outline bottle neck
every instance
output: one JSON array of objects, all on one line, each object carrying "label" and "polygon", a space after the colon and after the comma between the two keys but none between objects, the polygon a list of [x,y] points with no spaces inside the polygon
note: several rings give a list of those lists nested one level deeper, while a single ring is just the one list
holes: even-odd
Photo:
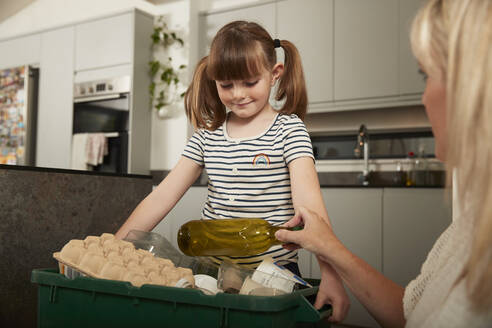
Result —
[{"label": "bottle neck", "polygon": [[275,233],[279,230],[283,229],[291,231],[295,231],[302,230],[302,227],[299,226],[288,228],[277,226],[270,226],[270,230],[269,233],[270,237],[275,244],[282,244],[282,242],[275,238]]}]

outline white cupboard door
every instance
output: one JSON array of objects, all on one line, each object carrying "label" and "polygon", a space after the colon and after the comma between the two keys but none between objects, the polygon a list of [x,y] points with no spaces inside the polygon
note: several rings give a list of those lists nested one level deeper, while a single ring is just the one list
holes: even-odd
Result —
[{"label": "white cupboard door", "polygon": [[[358,188],[345,188],[341,189],[333,188],[321,188],[322,195],[331,222],[336,235],[349,250],[364,260],[381,273],[382,269],[382,201],[383,189],[375,188],[366,189]],[[351,307],[347,317],[343,323],[365,327],[379,327],[376,322],[347,288],[351,302]],[[317,259],[313,255],[312,260],[312,268],[313,278],[319,278],[320,276]]]},{"label": "white cupboard door", "polygon": [[204,56],[209,53],[210,45],[217,32],[225,25],[230,22],[238,20],[243,20],[258,23],[268,31],[273,38],[276,34],[275,3],[266,3],[268,4],[253,5],[245,8],[233,9],[207,14],[200,16],[200,39],[199,52],[200,56]]},{"label": "white cupboard door", "polygon": [[38,64],[40,60],[41,42],[41,34],[34,34],[32,35],[1,41],[0,42],[0,69],[3,69],[34,64]]},{"label": "white cupboard door", "polygon": [[419,189],[385,188],[383,199],[383,246],[384,275],[404,287],[420,273],[421,267],[435,242],[440,235],[451,223],[451,206],[450,201],[446,199],[446,191],[442,189]]},{"label": "white cupboard door", "polygon": [[304,249],[299,249],[298,252],[298,264],[301,275],[301,277],[307,278],[312,276],[311,269],[312,264],[311,263],[312,259],[312,254],[308,251]]},{"label": "white cupboard door", "polygon": [[277,2],[277,24],[278,38],[287,40],[292,42],[299,50],[304,70],[304,74],[307,86],[309,103],[313,103],[328,102],[333,100],[333,0],[309,0],[305,1],[291,0]]},{"label": "white cupboard door", "polygon": [[120,15],[101,19],[76,25],[75,67],[76,71],[112,66],[131,63],[133,58],[134,13],[128,13]]},{"label": "white cupboard door", "polygon": [[42,34],[40,62],[39,101],[37,120],[36,166],[66,169],[70,169],[73,113],[73,73],[74,63],[73,59],[74,47],[74,27],[67,27],[46,32]]},{"label": "white cupboard door", "polygon": [[392,0],[335,0],[334,13],[334,94],[335,100],[352,100],[377,97],[394,96],[398,94],[398,1]]},{"label": "white cupboard door", "polygon": [[418,94],[423,93],[425,87],[425,83],[422,77],[418,72],[418,63],[411,50],[410,39],[410,29],[412,21],[418,10],[419,6],[422,2],[421,0],[400,0],[400,38],[399,55],[400,65],[399,77],[400,95]]}]

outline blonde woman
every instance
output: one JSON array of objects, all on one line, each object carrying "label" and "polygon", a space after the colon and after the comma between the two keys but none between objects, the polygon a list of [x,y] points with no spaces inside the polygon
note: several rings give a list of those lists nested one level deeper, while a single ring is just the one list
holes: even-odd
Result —
[{"label": "blonde woman", "polygon": [[[293,219],[286,226],[304,225],[304,230],[296,232],[281,230],[275,235],[280,240],[297,244],[315,253],[334,268],[354,294],[383,327],[492,327],[492,0],[430,0],[422,8],[414,20],[411,37],[413,50],[420,64],[427,83],[423,99],[436,141],[436,156],[447,163],[448,177],[455,171],[456,183],[453,187],[459,196],[452,223],[436,242],[421,269],[421,274],[405,288],[398,286],[346,249],[333,233],[329,225],[314,213],[304,208],[299,209]],[[286,248],[293,248],[291,244],[286,244]]]}]

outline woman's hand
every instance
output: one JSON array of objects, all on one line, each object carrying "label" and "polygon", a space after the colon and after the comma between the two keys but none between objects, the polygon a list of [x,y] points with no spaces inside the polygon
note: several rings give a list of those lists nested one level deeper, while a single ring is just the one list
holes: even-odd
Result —
[{"label": "woman's hand", "polygon": [[303,230],[295,231],[290,231],[285,229],[281,229],[275,233],[275,237],[280,241],[285,242],[284,248],[292,250],[301,247],[317,255],[324,261],[330,263],[331,256],[344,249],[344,247],[334,234],[332,229],[324,219],[314,212],[300,206],[292,219],[285,223],[282,227],[289,228],[299,226],[304,226]]},{"label": "woman's hand", "polygon": [[292,219],[282,226],[288,228],[298,226],[304,226],[303,230],[295,231],[291,231],[283,229],[276,232],[276,238],[281,241],[286,242],[283,246],[288,249],[295,249],[301,247],[317,255],[321,273],[321,281],[317,297],[314,305],[318,310],[325,304],[331,304],[333,309],[332,315],[328,320],[332,322],[339,322],[343,320],[347,314],[350,306],[350,302],[340,277],[329,263],[330,255],[335,254],[345,249],[339,240],[335,236],[331,227],[324,219],[314,212],[300,206]]}]

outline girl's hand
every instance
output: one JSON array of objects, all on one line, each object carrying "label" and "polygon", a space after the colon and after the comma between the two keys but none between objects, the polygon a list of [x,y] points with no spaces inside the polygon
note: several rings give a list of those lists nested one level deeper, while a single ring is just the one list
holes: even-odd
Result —
[{"label": "girl's hand", "polygon": [[282,226],[287,228],[299,226],[304,226],[303,230],[295,231],[289,231],[285,229],[281,229],[275,233],[275,237],[280,241],[285,242],[284,248],[291,250],[301,247],[321,257],[321,259],[329,263],[330,261],[330,255],[333,255],[337,249],[343,249],[343,246],[334,234],[332,229],[324,219],[317,214],[303,207],[299,207],[296,211],[294,217]]},{"label": "girl's hand", "polygon": [[315,308],[320,309],[325,304],[330,304],[332,307],[332,314],[328,319],[328,321],[335,323],[343,321],[348,313],[350,306],[350,301],[342,282],[339,276],[330,265],[322,261],[318,260],[321,272],[321,280],[318,292],[314,306]]}]

